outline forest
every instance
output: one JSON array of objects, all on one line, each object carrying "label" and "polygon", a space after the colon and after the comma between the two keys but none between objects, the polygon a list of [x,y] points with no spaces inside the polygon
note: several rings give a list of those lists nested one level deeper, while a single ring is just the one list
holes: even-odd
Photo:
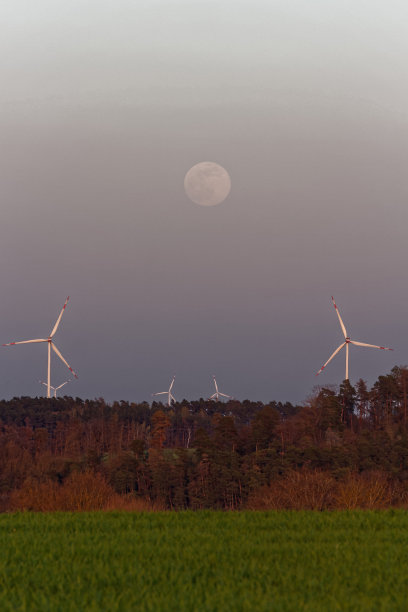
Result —
[{"label": "forest", "polygon": [[21,397],[0,401],[0,511],[29,510],[35,511],[112,509],[135,510],[225,509],[312,509],[408,507],[408,366],[395,366],[390,373],[380,376],[370,390],[361,378],[354,387],[346,380],[338,387],[319,387],[301,406],[272,401],[268,403],[231,400],[225,403],[207,400],[177,402],[170,407],[157,403],[106,402],[102,399],[84,400],[67,396],[55,399]]}]

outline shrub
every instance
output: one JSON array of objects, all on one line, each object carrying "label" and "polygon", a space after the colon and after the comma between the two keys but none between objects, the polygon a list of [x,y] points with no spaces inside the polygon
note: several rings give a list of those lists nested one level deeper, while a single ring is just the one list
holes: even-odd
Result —
[{"label": "shrub", "polygon": [[297,471],[290,471],[285,476],[274,481],[268,486],[263,487],[253,494],[248,502],[248,508],[257,510],[284,509],[301,510],[305,509],[314,510],[320,510],[331,508],[333,504],[336,486],[335,479],[328,474],[317,470],[314,471],[304,469]]},{"label": "shrub", "polygon": [[348,475],[346,479],[338,484],[336,499],[336,507],[343,509],[380,509],[390,507],[393,501],[393,496],[394,490],[388,476],[384,472],[378,471],[373,471],[360,474],[353,473]]},{"label": "shrub", "polygon": [[25,510],[41,512],[60,511],[126,510],[131,511],[147,511],[161,509],[158,505],[154,505],[150,501],[132,496],[122,496],[116,493],[113,489],[100,474],[91,470],[81,472],[72,472],[61,485],[51,479],[41,482],[31,479],[26,480],[21,488],[12,493],[10,499],[10,509],[15,510]]}]

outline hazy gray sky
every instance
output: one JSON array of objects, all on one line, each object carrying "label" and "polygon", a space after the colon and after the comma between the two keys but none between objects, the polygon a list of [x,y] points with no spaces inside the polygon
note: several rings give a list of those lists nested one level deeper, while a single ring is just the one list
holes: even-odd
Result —
[{"label": "hazy gray sky", "polygon": [[[317,380],[314,375],[342,338],[330,297],[333,293],[349,331],[356,340],[395,347],[394,354],[353,347],[350,356],[350,379],[364,378],[370,383],[395,364],[408,364],[407,281],[408,5],[401,1],[296,0],[260,1],[69,0],[4,0],[1,4],[1,156],[2,220],[0,232],[1,298],[0,342],[47,336],[67,295],[71,298],[55,342],[81,378],[65,390],[72,395],[149,401],[151,392],[164,390],[173,373],[177,375],[174,393],[178,399],[210,395],[213,372],[226,392],[240,398],[302,401],[316,384],[339,383],[344,375],[344,357],[339,356]],[[0,356],[0,396],[41,394],[37,379],[46,377],[46,346],[3,347]],[[226,202],[206,209],[190,202],[183,191],[183,177],[191,166],[207,159],[223,165],[231,175],[232,189]],[[66,368],[53,359],[52,382],[58,385],[66,379]]]}]

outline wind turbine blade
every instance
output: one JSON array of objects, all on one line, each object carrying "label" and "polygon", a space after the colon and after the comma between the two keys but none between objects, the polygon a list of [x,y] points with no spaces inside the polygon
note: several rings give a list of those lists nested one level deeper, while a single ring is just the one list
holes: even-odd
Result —
[{"label": "wind turbine blade", "polygon": [[45,339],[32,339],[34,340],[23,341],[13,342],[1,345],[4,346],[11,346],[20,344],[33,343],[37,343],[46,342],[49,340]]},{"label": "wind turbine blade", "polygon": [[71,381],[71,380],[72,379],[68,380],[63,383],[54,389],[57,390],[61,388],[65,385]]},{"label": "wind turbine blade", "polygon": [[174,384],[175,380],[175,375],[172,380],[169,388],[169,392],[170,392]]},{"label": "wind turbine blade", "polygon": [[[47,382],[41,381],[38,382],[45,386],[48,386]],[[55,386],[54,388],[51,384],[50,387],[50,388],[54,390],[55,390]]]},{"label": "wind turbine blade", "polygon": [[175,397],[171,394],[170,395],[171,398],[175,403],[176,401]]},{"label": "wind turbine blade", "polygon": [[316,376],[320,374],[325,368],[328,364],[335,356],[346,344],[346,342],[344,342],[337,348],[326,362],[317,373]]},{"label": "wind turbine blade", "polygon": [[383,350],[387,350],[392,351],[393,349],[391,348],[374,345],[355,341],[349,341],[353,344],[359,346],[374,348],[380,349]]},{"label": "wind turbine blade", "polygon": [[166,392],[161,392],[153,393],[152,396],[155,396],[165,394],[167,395],[168,393],[168,391],[164,391]]},{"label": "wind turbine blade", "polygon": [[69,295],[66,299],[66,300],[57,320],[50,334],[50,338],[52,338],[56,332],[60,323],[63,313],[67,305],[69,299]]},{"label": "wind turbine blade", "polygon": [[339,319],[340,324],[345,338],[347,338],[347,332],[344,324],[342,320],[337,306],[334,300],[334,298],[332,295],[332,301],[338,317]]},{"label": "wind turbine blade", "polygon": [[230,396],[226,394],[220,392],[219,395],[220,395],[226,398],[233,399],[232,396]]},{"label": "wind turbine blade", "polygon": [[77,374],[76,374],[65,359],[57,348],[54,343],[51,342],[51,345],[54,351],[60,358],[63,362],[68,368],[71,371],[75,378],[78,378]]}]

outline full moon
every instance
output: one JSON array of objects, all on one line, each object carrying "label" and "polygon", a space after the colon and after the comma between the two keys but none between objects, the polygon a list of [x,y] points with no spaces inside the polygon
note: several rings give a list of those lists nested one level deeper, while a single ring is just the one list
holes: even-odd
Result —
[{"label": "full moon", "polygon": [[231,188],[231,180],[229,175],[225,168],[214,162],[205,161],[194,165],[186,174],[184,180],[184,186],[187,196],[194,202],[203,206],[213,206],[218,204],[225,200],[229,193]]}]

